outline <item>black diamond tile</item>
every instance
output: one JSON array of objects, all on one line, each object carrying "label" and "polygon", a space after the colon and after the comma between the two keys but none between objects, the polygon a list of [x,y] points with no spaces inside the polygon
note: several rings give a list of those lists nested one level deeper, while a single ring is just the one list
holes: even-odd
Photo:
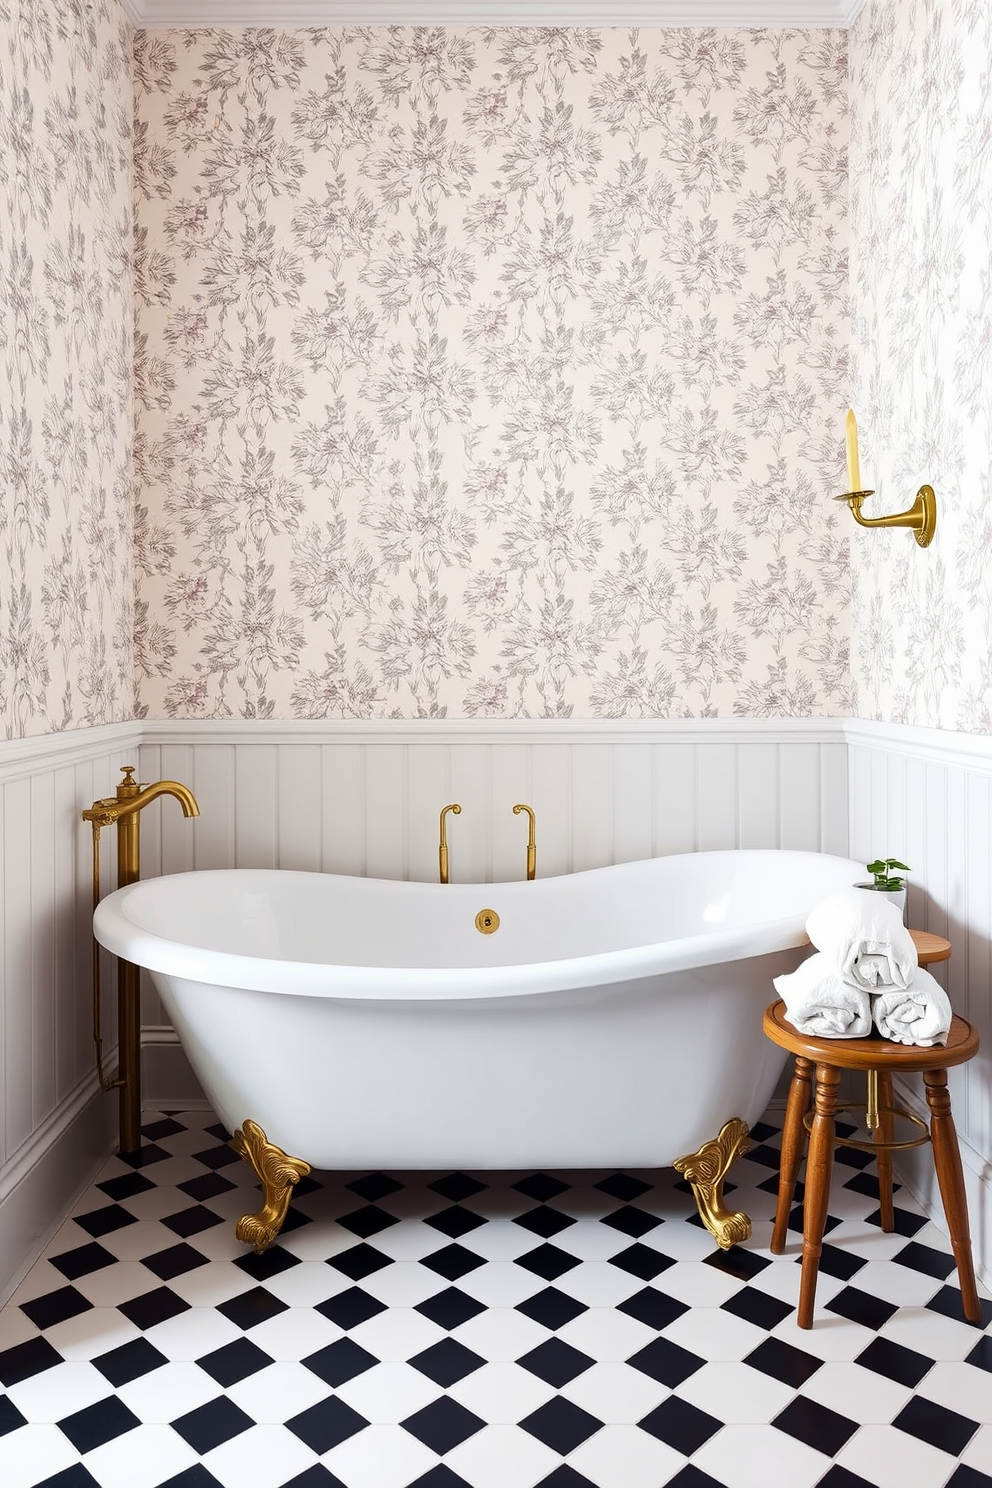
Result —
[{"label": "black diamond tile", "polygon": [[798,1394],[772,1422],[776,1428],[832,1458],[836,1455],[858,1428],[858,1423],[824,1406],[815,1400]]},{"label": "black diamond tile", "polygon": [[181,1313],[188,1310],[190,1305],[167,1287],[163,1286],[118,1305],[118,1310],[136,1326],[144,1331]]},{"label": "black diamond tile", "polygon": [[317,1305],[315,1309],[345,1331],[355,1327],[386,1310],[386,1305],[358,1287],[352,1287]]},{"label": "black diamond tile", "polygon": [[473,1488],[466,1480],[452,1472],[445,1464],[440,1463],[425,1474],[417,1479],[411,1484],[409,1488]]},{"label": "black diamond tile", "polygon": [[603,1223],[627,1235],[632,1239],[638,1239],[662,1223],[659,1218],[636,1206],[629,1204],[611,1214],[603,1217]]},{"label": "black diamond tile", "polygon": [[[802,1205],[797,1203],[790,1214],[788,1229],[802,1236],[803,1230],[803,1210]],[[835,1216],[828,1214],[824,1226],[824,1236],[828,1235],[843,1222]]]},{"label": "black diamond tile", "polygon": [[409,1433],[439,1455],[443,1455],[469,1438],[485,1427],[486,1422],[474,1413],[447,1396],[442,1396],[400,1423]]},{"label": "black diamond tile", "polygon": [[288,1304],[275,1296],[261,1285],[218,1305],[217,1310],[244,1331],[263,1323],[287,1309]]},{"label": "black diamond tile", "polygon": [[134,1153],[117,1153],[118,1159],[134,1169],[146,1168],[169,1158],[171,1154],[154,1143],[145,1143]]},{"label": "black diamond tile", "polygon": [[361,1208],[339,1217],[337,1223],[346,1229],[362,1238],[366,1239],[399,1222],[397,1218],[373,1204],[367,1204]]},{"label": "black diamond tile", "polygon": [[547,1240],[577,1222],[571,1217],[563,1214],[559,1211],[551,1209],[544,1204],[514,1219],[514,1223]]},{"label": "black diamond tile", "polygon": [[535,1437],[548,1447],[564,1456],[572,1451],[601,1428],[604,1422],[560,1396],[556,1397],[519,1422],[520,1427]]},{"label": "black diamond tile", "polygon": [[234,1189],[237,1185],[216,1172],[210,1172],[176,1185],[178,1189],[197,1202],[202,1202]]},{"label": "black diamond tile", "polygon": [[137,1222],[136,1217],[115,1203],[75,1217],[73,1222],[94,1237],[112,1233]]},{"label": "black diamond tile", "polygon": [[100,1355],[92,1359],[93,1366],[116,1388],[143,1376],[168,1363],[168,1358],[144,1338],[139,1338]]},{"label": "black diamond tile", "polygon": [[202,1455],[247,1430],[256,1424],[246,1413],[225,1396],[220,1396],[170,1422],[172,1427],[198,1454]]},{"label": "black diamond tile", "polygon": [[689,1463],[668,1481],[665,1488],[725,1488],[725,1486],[690,1463]]},{"label": "black diamond tile", "polygon": [[821,1366],[822,1361],[799,1349],[778,1339],[766,1339],[742,1361],[762,1372],[798,1390]]},{"label": "black diamond tile", "polygon": [[955,1263],[952,1255],[912,1240],[898,1253],[892,1257],[895,1262],[941,1281],[945,1280],[955,1269]]},{"label": "black diamond tile", "polygon": [[346,1488],[345,1484],[320,1463],[316,1463],[286,1483],[282,1488]]},{"label": "black diamond tile", "polygon": [[411,1366],[417,1369],[445,1389],[486,1364],[487,1360],[449,1337],[444,1339],[413,1357],[408,1361]]},{"label": "black diamond tile", "polygon": [[673,1298],[653,1287],[646,1287],[617,1305],[617,1310],[658,1331],[662,1330],[689,1310],[687,1304]]},{"label": "black diamond tile", "polygon": [[571,1185],[561,1181],[545,1173],[535,1173],[511,1185],[515,1190],[540,1203],[544,1202],[565,1192]]},{"label": "black diamond tile", "polygon": [[142,1422],[118,1397],[112,1395],[57,1421],[58,1427],[80,1453],[86,1453],[138,1427]]},{"label": "black diamond tile", "polygon": [[688,1457],[706,1442],[714,1433],[722,1428],[724,1423],[673,1394],[638,1423],[640,1428]]},{"label": "black diamond tile", "polygon": [[35,1488],[100,1488],[97,1479],[93,1477],[86,1467],[80,1462],[72,1465],[37,1484]]},{"label": "black diamond tile", "polygon": [[872,1483],[858,1475],[835,1463],[818,1482],[817,1488],[877,1488],[877,1485]]},{"label": "black diamond tile", "polygon": [[554,1331],[589,1309],[586,1305],[556,1288],[548,1287],[517,1305],[516,1309],[545,1327]]},{"label": "black diamond tile", "polygon": [[[835,1167],[863,1170],[874,1163],[875,1159],[873,1154],[864,1150],[847,1147],[838,1144],[834,1153],[834,1159]],[[877,1197],[878,1192],[877,1183],[877,1177],[873,1175],[874,1183],[872,1195]],[[853,1180],[847,1180],[842,1186],[850,1186]]]},{"label": "black diamond tile", "polygon": [[[863,1269],[866,1259],[840,1247],[823,1244],[819,1269],[825,1274],[846,1282]],[[801,1258],[797,1257],[795,1262],[800,1263]]]},{"label": "black diamond tile", "polygon": [[463,1173],[454,1173],[427,1184],[429,1189],[452,1202],[458,1203],[484,1190],[485,1184]]},{"label": "black diamond tile", "polygon": [[780,1127],[772,1125],[763,1121],[759,1121],[752,1126],[750,1130],[750,1136],[755,1143],[766,1143],[770,1138],[777,1137],[781,1131]]},{"label": "black diamond tile", "polygon": [[760,1143],[748,1149],[747,1154],[748,1161],[760,1166],[771,1169],[777,1174],[780,1167],[781,1153],[779,1148]]},{"label": "black diamond tile", "polygon": [[183,1241],[173,1246],[143,1258],[142,1263],[163,1281],[167,1281],[208,1264],[208,1259],[200,1252]]},{"label": "black diamond tile", "polygon": [[141,1131],[142,1135],[152,1141],[157,1142],[188,1129],[184,1126],[170,1117],[166,1117],[148,1125],[142,1126]]},{"label": "black diamond tile", "polygon": [[214,1137],[220,1142],[230,1142],[232,1134],[219,1122],[208,1127],[204,1128],[205,1134]]},{"label": "black diamond tile", "polygon": [[91,1309],[92,1305],[77,1289],[71,1286],[67,1286],[20,1304],[20,1309],[39,1329],[45,1330]]},{"label": "black diamond tile", "polygon": [[854,1361],[863,1367],[905,1386],[915,1388],[932,1367],[934,1361],[922,1354],[886,1339],[876,1338]]},{"label": "black diamond tile", "polygon": [[719,1249],[704,1258],[704,1263],[728,1275],[745,1282],[751,1280],[773,1262],[769,1259],[738,1245],[733,1245],[729,1250]]},{"label": "black diamond tile", "polygon": [[[896,1205],[893,1211],[893,1231],[911,1240],[928,1222],[926,1216],[918,1215]],[[867,1215],[864,1222],[881,1227],[881,1211],[877,1209]]]},{"label": "black diamond tile", "polygon": [[423,1258],[420,1263],[450,1281],[454,1281],[485,1264],[485,1260],[477,1254],[457,1244],[451,1244]]},{"label": "black diamond tile", "polygon": [[651,1185],[624,1173],[616,1173],[596,1183],[595,1188],[620,1201],[626,1203],[647,1193]]},{"label": "black diamond tile", "polygon": [[456,1288],[451,1287],[416,1305],[415,1310],[439,1326],[450,1331],[487,1309],[483,1304]]},{"label": "black diamond tile", "polygon": [[43,1337],[35,1337],[0,1352],[0,1383],[8,1388],[62,1363],[64,1357]]},{"label": "black diamond tile", "polygon": [[675,1264],[673,1259],[638,1242],[610,1258],[611,1264],[644,1281],[650,1281]]},{"label": "black diamond tile", "polygon": [[205,1167],[215,1171],[234,1164],[241,1160],[238,1154],[228,1144],[224,1143],[214,1147],[192,1154],[193,1159],[199,1162]]},{"label": "black diamond tile", "polygon": [[197,1359],[197,1365],[225,1389],[245,1378],[267,1367],[274,1362],[272,1357],[246,1338],[242,1337]]},{"label": "black diamond tile", "polygon": [[[967,1356],[966,1361],[974,1366],[992,1373],[992,1336],[984,1335]],[[4,1377],[0,1372],[0,1380]]]},{"label": "black diamond tile", "polygon": [[453,1205],[437,1214],[425,1218],[425,1223],[438,1230],[452,1239],[457,1239],[486,1223],[485,1219],[460,1205]]},{"label": "black diamond tile", "polygon": [[345,1186],[359,1197],[373,1203],[400,1190],[404,1185],[388,1175],[377,1172],[366,1175],[359,1179],[349,1182]]},{"label": "black diamond tile", "polygon": [[[293,1199],[295,1205],[300,1200],[324,1189],[325,1184],[311,1173],[300,1179],[293,1187]],[[285,1229],[285,1222],[283,1228]]]},{"label": "black diamond tile", "polygon": [[327,1263],[354,1281],[360,1280],[391,1264],[392,1259],[364,1242],[328,1259]]},{"label": "black diamond tile", "polygon": [[342,1338],[301,1360],[302,1364],[333,1388],[337,1388],[351,1379],[377,1365],[380,1360],[349,1338]]},{"label": "black diamond tile", "polygon": [[117,1263],[117,1258],[95,1241],[51,1258],[51,1264],[71,1281]]},{"label": "black diamond tile", "polygon": [[[962,1322],[966,1321],[962,1309],[960,1290],[952,1285],[945,1285],[926,1303],[927,1309]],[[972,1326],[986,1328],[992,1323],[992,1301],[980,1298],[980,1303],[982,1320],[980,1324],[968,1324]]]},{"label": "black diamond tile", "polygon": [[196,1204],[173,1215],[165,1217],[159,1222],[182,1237],[187,1238],[223,1223],[223,1219],[201,1204]]},{"label": "black diamond tile", "polygon": [[581,1263],[577,1257],[547,1242],[515,1260],[516,1264],[549,1282],[555,1280]]},{"label": "black diamond tile", "polygon": [[128,1198],[134,1197],[155,1187],[153,1181],[136,1172],[130,1172],[96,1184],[96,1188],[104,1193],[116,1203]]},{"label": "black diamond tile", "polygon": [[914,1396],[893,1420],[892,1424],[903,1431],[956,1457],[960,1455],[978,1428],[979,1423],[948,1408],[919,1396]]},{"label": "black diamond tile", "polygon": [[535,1488],[596,1488],[591,1480],[581,1475],[568,1465],[564,1464],[557,1468],[548,1476],[540,1481]]},{"label": "black diamond tile", "polygon": [[847,1286],[824,1306],[827,1310],[876,1331],[884,1325],[898,1309],[895,1305],[889,1303],[855,1287]]},{"label": "black diamond tile", "polygon": [[517,1360],[518,1364],[554,1387],[558,1389],[589,1369],[596,1362],[593,1358],[557,1338],[551,1338]]},{"label": "black diamond tile", "polygon": [[222,1488],[221,1482],[198,1463],[166,1481],[160,1488]]},{"label": "black diamond tile", "polygon": [[8,1396],[0,1396],[0,1438],[9,1434],[27,1423],[25,1418],[13,1403]]},{"label": "black diamond tile", "polygon": [[978,1471],[965,1464],[960,1464],[955,1471],[947,1481],[945,1488],[992,1488],[992,1477]]},{"label": "black diamond tile", "polygon": [[722,1309],[758,1327],[770,1332],[787,1316],[794,1310],[793,1306],[756,1288],[744,1287],[721,1305]]},{"label": "black diamond tile", "polygon": [[630,1365],[673,1390],[705,1364],[704,1359],[666,1339],[659,1337],[634,1354],[626,1362]]},{"label": "black diamond tile", "polygon": [[258,1282],[263,1282],[300,1264],[300,1259],[279,1245],[272,1245],[260,1255],[250,1251],[238,1257],[234,1262],[241,1270]]}]

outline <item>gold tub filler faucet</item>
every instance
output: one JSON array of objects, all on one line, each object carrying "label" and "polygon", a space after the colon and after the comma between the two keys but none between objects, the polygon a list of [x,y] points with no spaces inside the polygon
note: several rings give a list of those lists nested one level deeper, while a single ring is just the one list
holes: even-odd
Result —
[{"label": "gold tub filler faucet", "polygon": [[518,803],[512,807],[513,815],[528,814],[528,837],[526,853],[526,876],[528,882],[534,880],[536,873],[536,834],[535,813],[531,807],[523,803]]},{"label": "gold tub filler faucet", "polygon": [[[127,1155],[140,1151],[141,1099],[140,1076],[140,995],[139,968],[125,961],[118,961],[118,1032],[119,1058],[117,1079],[107,1078],[103,1072],[100,1021],[100,947],[93,939],[93,1033],[98,1074],[102,1090],[119,1089],[120,1108],[120,1151]],[[100,901],[100,832],[104,826],[117,825],[117,888],[137,882],[140,877],[140,813],[147,804],[161,796],[170,795],[178,800],[187,819],[200,815],[196,799],[184,785],[166,779],[142,788],[133,778],[135,766],[126,766],[114,797],[97,800],[80,815],[93,826],[93,909]]]},{"label": "gold tub filler faucet", "polygon": [[448,885],[449,879],[449,864],[446,825],[446,817],[449,812],[455,815],[460,815],[462,808],[459,803],[452,803],[445,806],[440,812],[439,833],[439,883]]}]

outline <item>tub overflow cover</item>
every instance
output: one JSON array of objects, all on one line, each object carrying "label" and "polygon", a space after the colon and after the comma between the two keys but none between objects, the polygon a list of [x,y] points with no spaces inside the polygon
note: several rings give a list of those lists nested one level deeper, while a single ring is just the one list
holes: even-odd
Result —
[{"label": "tub overflow cover", "polygon": [[476,928],[483,934],[492,934],[499,928],[500,920],[499,916],[495,910],[487,908],[479,911],[475,918]]}]

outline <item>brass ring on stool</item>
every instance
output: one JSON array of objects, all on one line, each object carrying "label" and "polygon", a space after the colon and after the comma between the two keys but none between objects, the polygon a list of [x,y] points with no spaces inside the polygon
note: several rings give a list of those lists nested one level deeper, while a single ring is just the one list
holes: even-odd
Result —
[{"label": "brass ring on stool", "polygon": [[[930,1141],[930,1132],[927,1123],[913,1113],[900,1108],[882,1106],[877,1109],[882,1113],[906,1120],[923,1130],[923,1135],[908,1140],[898,1141],[865,1141],[835,1136],[835,1144],[870,1152],[881,1150],[893,1151],[914,1148]],[[843,1111],[867,1111],[868,1107],[863,1104],[837,1105],[836,1111],[838,1115]],[[803,1125],[808,1135],[811,1131],[815,1112],[811,1111],[803,1118]]]}]

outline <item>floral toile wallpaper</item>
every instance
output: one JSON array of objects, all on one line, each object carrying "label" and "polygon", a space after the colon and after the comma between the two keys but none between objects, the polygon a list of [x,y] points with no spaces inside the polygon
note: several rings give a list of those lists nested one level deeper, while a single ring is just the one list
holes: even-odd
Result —
[{"label": "floral toile wallpaper", "polygon": [[0,737],[19,737],[130,718],[134,709],[131,441],[132,316],[131,263],[132,31],[116,0],[0,0],[0,617]]},{"label": "floral toile wallpaper", "polygon": [[848,525],[828,498],[840,487],[848,387],[847,38],[843,31],[558,29],[507,27],[140,32],[135,57],[137,614],[136,647],[142,713],[173,717],[604,717],[842,715],[850,712]]},{"label": "floral toile wallpaper", "polygon": [[853,371],[856,403],[865,437],[861,463],[863,483],[877,488],[876,510],[897,511],[909,505],[922,481],[932,483],[938,499],[938,527],[933,543],[924,551],[901,532],[852,532],[855,711],[863,717],[968,732],[992,733],[992,191],[992,93],[989,88],[992,8],[985,0],[871,0],[852,31]]}]

